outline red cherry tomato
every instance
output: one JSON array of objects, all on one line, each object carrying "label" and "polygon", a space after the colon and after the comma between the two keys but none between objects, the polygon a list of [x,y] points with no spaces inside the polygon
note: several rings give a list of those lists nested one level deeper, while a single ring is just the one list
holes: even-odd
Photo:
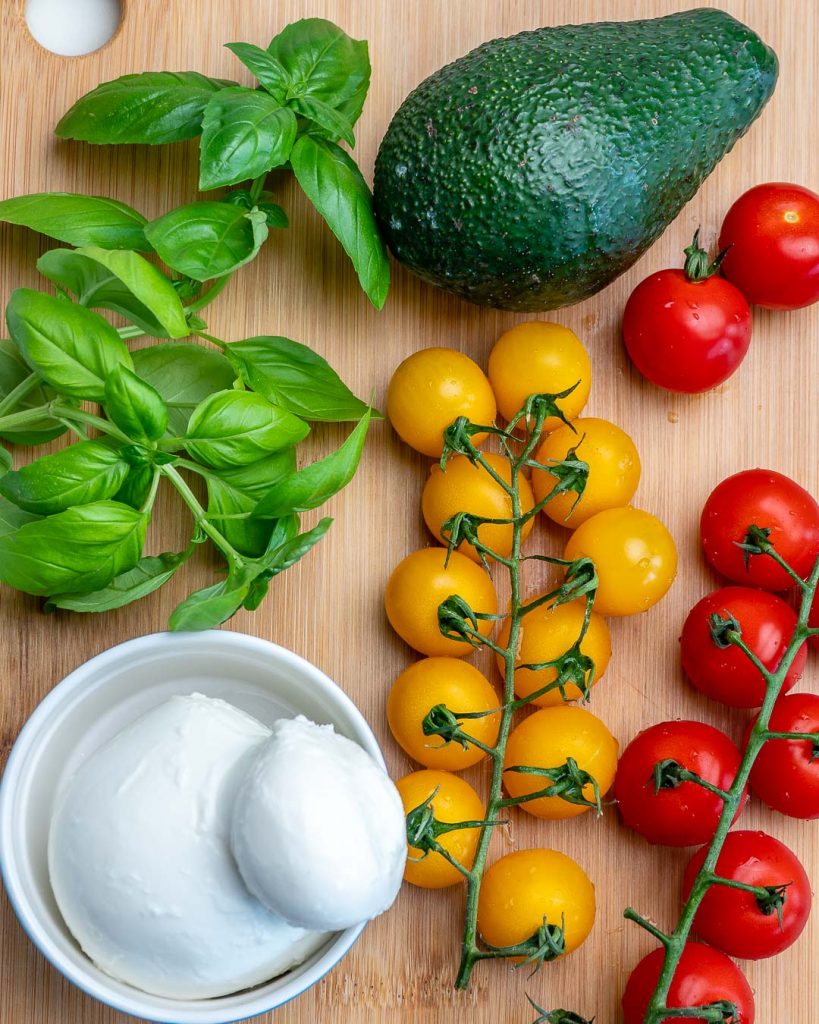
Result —
[{"label": "red cherry tomato", "polygon": [[[739,625],[743,641],[771,672],[776,669],[793,635],[797,622],[797,616],[793,609],[777,596],[757,589],[733,586],[725,587],[710,594],[695,605],[686,619],[680,640],[683,668],[694,687],[713,699],[734,707],[757,708],[762,705],[766,691],[764,678],[744,653],[733,645],[719,646],[712,637],[710,626],[712,615],[735,620]],[[803,673],[808,650],[803,644],[785,678],[784,691],[790,690]]]},{"label": "red cherry tomato", "polygon": [[[739,1014],[732,1019],[732,1024],[754,1024],[755,1009],[752,991],[743,973],[730,959],[718,950],[696,942],[688,942],[684,949],[672,981],[666,1003],[667,1007],[676,1009],[706,1006],[723,1000],[735,1005]],[[664,959],[664,949],[656,949],[645,957],[632,971],[622,997],[624,1024],[643,1024],[648,1006],[660,976]],[[675,1018],[668,1017],[663,1019],[672,1024]],[[692,1022],[703,1018],[687,1018]]]},{"label": "red cherry tomato", "polygon": [[[753,792],[772,808],[791,817],[803,819],[819,819],[819,744],[809,740],[777,740],[766,741],[755,762],[750,777],[750,785]],[[778,732],[819,733],[819,695],[807,693],[785,695],[776,703],[769,724],[770,730]]]},{"label": "red cherry tomato", "polygon": [[819,505],[807,491],[789,477],[770,470],[754,469],[737,473],[722,481],[711,493],[702,512],[700,531],[705,557],[719,573],[732,581],[774,591],[786,590],[793,586],[793,579],[767,554],[748,555],[736,545],[743,543],[750,525],[770,530],[768,539],[780,556],[803,578],[808,576],[819,553]]},{"label": "red cherry tomato", "polygon": [[[671,721],[655,725],[638,734],[625,749],[619,763],[614,785],[614,795],[625,824],[653,843],[671,846],[701,845],[712,838],[723,809],[723,799],[694,782],[686,781],[657,789],[653,775],[656,763],[670,760],[697,774],[709,783],[725,790],[731,787],[741,760],[740,752],[728,736],[712,726],[694,721]],[[744,794],[741,807],[748,797]]]},{"label": "red cherry tomato", "polygon": [[819,299],[819,195],[801,186],[784,183],[765,183],[750,189],[737,199],[726,215],[719,238],[720,249],[730,247],[722,265],[723,273],[745,296],[750,303],[773,309],[793,309],[808,305]]},{"label": "red cherry tomato", "polygon": [[693,245],[687,249],[685,269],[665,269],[651,275],[640,283],[629,298],[624,311],[623,336],[629,356],[642,375],[659,386],[674,391],[692,393],[710,390],[726,380],[736,369],[746,354],[751,338],[751,316],[748,303],[742,293],[729,282],[716,275],[716,266],[708,263],[707,254],[699,248],[696,234]]},{"label": "red cherry tomato", "polygon": [[[736,831],[728,834],[715,870],[720,877],[763,888],[770,887],[779,891],[782,902],[778,912],[775,894],[761,901],[753,893],[717,884],[710,886],[695,917],[695,930],[702,939],[730,956],[742,959],[760,959],[776,955],[791,946],[803,931],[810,913],[812,897],[809,879],[797,856],[783,843],[761,831]],[[686,869],[683,882],[683,900],[687,899],[696,876],[705,860],[707,848],[703,847],[693,855]]]}]

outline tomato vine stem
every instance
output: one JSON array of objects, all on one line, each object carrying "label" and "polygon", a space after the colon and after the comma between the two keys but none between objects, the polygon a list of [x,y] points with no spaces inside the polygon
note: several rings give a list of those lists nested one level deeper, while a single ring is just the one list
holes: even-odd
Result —
[{"label": "tomato vine stem", "polygon": [[[491,775],[486,809],[471,869],[459,864],[439,845],[426,845],[440,853],[464,875],[467,889],[460,962],[455,981],[456,989],[467,988],[475,964],[482,960],[514,957],[536,967],[560,955],[565,946],[563,923],[545,921],[527,941],[508,947],[492,947],[479,939],[477,919],[481,887],[494,830],[501,822],[498,817],[503,809],[542,796],[554,796],[600,808],[598,783],[568,763],[544,771],[516,765],[513,770],[543,774],[552,784],[527,797],[503,798],[504,761],[515,712],[549,690],[559,689],[562,695],[568,682],[575,683],[585,695],[595,670],[592,660],[579,655],[579,645],[587,630],[597,585],[596,571],[587,558],[573,563],[543,555],[528,557],[564,567],[566,577],[559,588],[526,603],[522,596],[521,568],[527,557],[522,554],[524,531],[530,519],[555,495],[571,490],[581,497],[589,469],[570,453],[569,462],[540,467],[556,476],[553,491],[531,509],[522,508],[520,479],[525,467],[533,466],[532,456],[541,439],[546,420],[554,416],[563,417],[555,401],[569,392],[558,395],[533,395],[505,430],[495,426],[478,426],[461,417],[446,432],[441,467],[444,472],[449,455],[458,454],[484,470],[509,497],[512,512],[508,519],[494,520],[458,513],[444,524],[443,535],[449,542],[449,553],[465,540],[473,545],[487,569],[490,558],[498,569],[508,574],[511,594],[508,616],[509,630],[506,647],[483,635],[478,628],[480,618],[455,594],[439,606],[439,624],[442,634],[494,652],[503,663],[503,694],[497,740],[493,747],[476,743],[491,759]],[[526,698],[515,699],[515,675],[523,618],[549,601],[554,604],[585,598],[586,609],[579,637],[563,656],[538,668],[554,667],[557,679]],[[425,720],[430,735],[439,735],[445,743],[469,740],[469,734],[460,728],[456,715],[441,705],[431,709]],[[470,440],[476,433],[486,433],[499,438],[502,454],[510,463],[510,480],[505,479]],[[503,556],[480,542],[479,529],[485,522],[511,526],[512,538],[511,551]],[[582,789],[590,785],[595,799],[586,801]],[[454,827],[475,827],[473,823],[460,823]],[[408,814],[408,822],[423,806]],[[527,428],[516,433],[519,424]]]},{"label": "tomato vine stem", "polygon": [[703,1007],[677,1008],[668,1006],[669,991],[701,904],[712,885],[735,884],[720,877],[716,871],[718,860],[741,804],[753,766],[764,744],[774,739],[816,740],[815,734],[777,733],[769,729],[770,719],[776,702],[782,692],[789,671],[802,646],[814,632],[807,623],[819,582],[819,558],[807,579],[801,579],[754,527],[748,527],[748,535],[759,549],[751,552],[757,557],[770,556],[797,581],[802,594],[797,623],[788,646],[775,671],[771,672],[753,655],[737,630],[728,630],[722,638],[739,649],[757,666],[765,679],[766,693],[760,712],[750,732],[737,774],[730,789],[719,793],[723,800],[723,808],[718,825],[673,931],[669,933],[663,932],[629,907],[623,915],[641,926],[660,942],[664,949],[663,966],[655,989],[647,1008],[643,1024],[658,1024],[670,1018],[692,1018],[725,1023],[727,1006],[715,1004]]}]

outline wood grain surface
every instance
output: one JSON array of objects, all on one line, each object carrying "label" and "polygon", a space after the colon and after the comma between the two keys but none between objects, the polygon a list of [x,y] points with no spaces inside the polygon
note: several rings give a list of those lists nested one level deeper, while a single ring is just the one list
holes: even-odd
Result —
[{"label": "wood grain surface", "polygon": [[[710,242],[732,200],[759,180],[786,180],[818,187],[819,6],[811,0],[713,0],[756,29],[781,57],[781,80],[762,117],[648,254],[605,292],[552,316],[575,330],[590,349],[595,377],[587,412],[612,419],[632,434],[642,454],[643,478],[635,501],[667,522],[680,548],[680,576],[667,599],[644,616],[612,622],[614,658],[591,704],[624,745],[640,728],[667,717],[691,717],[713,722],[740,739],[746,715],[729,713],[695,694],[680,676],[677,639],[687,608],[715,584],[697,553],[696,524],[703,499],[721,478],[745,467],[764,466],[784,471],[819,494],[816,409],[819,402],[819,307],[790,314],[755,313],[752,350],[738,373],[715,393],[693,397],[672,396],[647,385],[628,364],[619,337],[620,314],[630,289],[651,270],[676,265],[697,224]],[[51,188],[114,196],[153,216],[195,197],[197,146],[97,148],[55,140],[52,127],[74,99],[104,79],[148,69],[195,69],[218,76],[247,77],[222,43],[242,38],[262,45],[287,22],[303,16],[326,16],[371,45],[374,79],[358,132],[358,158],[368,178],[379,141],[400,101],[423,77],[487,39],[546,24],[663,15],[692,5],[674,0],[178,0],[128,0],[121,30],[103,50],[84,58],[57,58],[34,44],[22,21],[22,0],[3,0],[0,16],[0,198]],[[595,931],[580,952],[531,976],[502,964],[478,965],[468,994],[452,991],[463,896],[458,889],[430,892],[405,887],[391,912],[374,922],[344,962],[309,993],[277,1012],[277,1024],[390,1021],[530,1022],[526,992],[545,1007],[567,1006],[607,1024],[619,1021],[619,998],[627,973],[652,942],[621,915],[629,901],[660,923],[672,923],[685,852],[652,848],[621,828],[611,809],[604,818],[549,824],[520,814],[496,840],[493,853],[536,845],[556,847],[576,858],[596,883],[599,908]],[[392,679],[416,656],[390,632],[382,608],[382,588],[391,569],[408,551],[427,543],[418,501],[430,463],[400,444],[386,423],[374,428],[362,468],[352,485],[330,504],[337,524],[313,554],[276,581],[260,611],[235,617],[230,627],[278,641],[318,664],[350,694],[372,723],[396,777],[411,767],[388,733],[383,709]],[[284,174],[272,179],[293,226],[275,234],[258,261],[241,270],[207,314],[214,334],[231,339],[269,332],[306,342],[329,359],[356,391],[382,402],[390,373],[405,355],[430,344],[454,346],[483,362],[500,331],[523,318],[473,307],[426,286],[397,266],[387,308],[376,314],[362,294],[342,250]],[[130,609],[100,617],[42,616],[36,600],[0,589],[0,750],[5,755],[30,711],[66,672],[114,643],[160,629],[186,589],[212,579],[214,566],[201,557],[162,591]],[[0,1021],[4,1024],[111,1024],[127,1020],[72,988],[34,951],[4,898],[0,926]],[[796,947],[778,960],[746,966],[757,997],[757,1024],[814,1024],[819,996],[819,912]],[[22,229],[4,227],[0,232],[2,302],[14,285],[40,286],[33,261],[50,243]],[[768,829],[794,847],[813,880],[819,880],[819,826],[784,821],[754,803],[743,824]],[[151,544],[157,551],[183,543],[187,523],[176,504],[163,502]],[[540,525],[534,541],[542,550],[559,550],[566,532]],[[340,430],[319,428],[310,454],[338,442]],[[814,656],[802,687],[815,685],[818,661]],[[483,785],[480,768],[469,777]]]}]

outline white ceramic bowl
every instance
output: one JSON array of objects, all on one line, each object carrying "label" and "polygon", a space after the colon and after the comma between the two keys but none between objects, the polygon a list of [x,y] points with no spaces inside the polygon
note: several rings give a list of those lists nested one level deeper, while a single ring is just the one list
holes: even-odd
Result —
[{"label": "white ceramic bowl", "polygon": [[228,701],[266,723],[301,713],[319,723],[331,723],[338,731],[357,742],[383,766],[381,751],[366,721],[348,697],[319,669],[282,647],[248,635],[217,630],[200,633],[158,633],[124,643],[89,660],[60,682],[33,712],[12,749],[0,788],[0,863],[8,895],[21,922],[38,949],[68,979],[90,995],[122,1012],[165,1024],[224,1024],[252,1017],[275,1008],[305,991],[339,962],[363,930],[364,924],[340,932],[303,964],[269,983],[235,995],[205,1000],[176,1000],[149,995],[115,980],[96,968],[74,941],[59,913],[50,885],[47,867],[47,835],[56,794],[82,761],[133,720],[171,696],[196,691]]}]

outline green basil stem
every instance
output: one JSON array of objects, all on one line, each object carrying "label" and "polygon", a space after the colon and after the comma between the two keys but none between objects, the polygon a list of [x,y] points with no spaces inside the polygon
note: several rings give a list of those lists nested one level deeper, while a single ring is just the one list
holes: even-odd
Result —
[{"label": "green basil stem", "polygon": [[47,408],[51,415],[62,420],[85,424],[94,428],[127,444],[131,443],[131,438],[110,421],[81,409],[64,405],[57,401],[51,403]]},{"label": "green basil stem", "polygon": [[146,332],[140,328],[134,325],[130,325],[117,329],[117,332],[122,339],[136,338],[145,336]]},{"label": "green basil stem", "polygon": [[37,373],[32,372],[6,395],[0,402],[0,416],[6,413],[9,409],[13,409],[19,402],[30,394],[38,385],[42,383],[41,379]]},{"label": "green basil stem", "polygon": [[267,177],[267,172],[265,172],[253,180],[249,191],[251,200],[254,204],[258,202],[264,189],[264,185]]},{"label": "green basil stem", "polygon": [[223,535],[209,520],[206,512],[184,479],[172,465],[164,465],[159,467],[160,474],[166,477],[178,492],[191,512],[198,528],[210,538],[214,544],[224,555],[231,569],[241,568],[244,563],[242,556],[227,540]]},{"label": "green basil stem", "polygon": [[[515,663],[523,615],[520,570],[523,522],[519,486],[520,471],[539,441],[544,419],[542,410],[538,416],[523,453],[512,461],[511,485],[498,475],[482,454],[478,454],[477,461],[503,488],[510,496],[512,507],[512,550],[510,558],[505,561],[511,584],[510,613],[510,629],[506,649],[497,649],[504,661],[503,706],[497,741],[490,753],[492,760],[492,771],[486,816],[489,821],[495,820],[502,801],[503,763],[514,714],[514,689]],[[487,957],[487,952],[478,947],[477,912],[482,881],[494,826],[486,824],[481,830],[474,861],[471,870],[466,874],[467,896],[461,960],[455,983],[457,989],[466,989],[472,970],[476,962]]]},{"label": "green basil stem", "polygon": [[214,280],[202,293],[198,298],[185,307],[185,313],[195,313],[211,303],[221,292],[227,285],[232,277],[232,273],[228,273]]},{"label": "green basil stem", "polygon": [[0,431],[19,428],[40,421],[45,415],[59,420],[67,425],[82,424],[94,427],[102,432],[126,443],[130,443],[130,438],[110,421],[73,406],[63,404],[58,401],[52,401],[41,406],[0,417]]},{"label": "green basil stem", "polygon": [[[721,883],[716,872],[717,862],[737,813],[754,764],[764,744],[777,735],[769,730],[771,715],[793,662],[806,639],[815,633],[806,623],[819,585],[819,558],[807,580],[796,577],[802,595],[798,621],[790,642],[774,673],[761,666],[766,685],[765,699],[749,737],[740,766],[730,790],[723,796],[724,805],[718,826],[673,932],[666,934],[629,907],[625,912],[625,917],[639,924],[653,935],[664,947],[664,962],[658,982],[647,1009],[644,1024],[659,1024],[667,1019],[669,1007],[667,1002],[670,987],[699,908],[710,886]],[[739,635],[733,632],[729,640],[752,660],[757,660]],[[706,1020],[705,1009],[691,1011]],[[799,739],[811,740],[812,734],[799,734]],[[684,1016],[675,1010],[673,1017]],[[715,1015],[714,1020],[724,1019]]]}]

